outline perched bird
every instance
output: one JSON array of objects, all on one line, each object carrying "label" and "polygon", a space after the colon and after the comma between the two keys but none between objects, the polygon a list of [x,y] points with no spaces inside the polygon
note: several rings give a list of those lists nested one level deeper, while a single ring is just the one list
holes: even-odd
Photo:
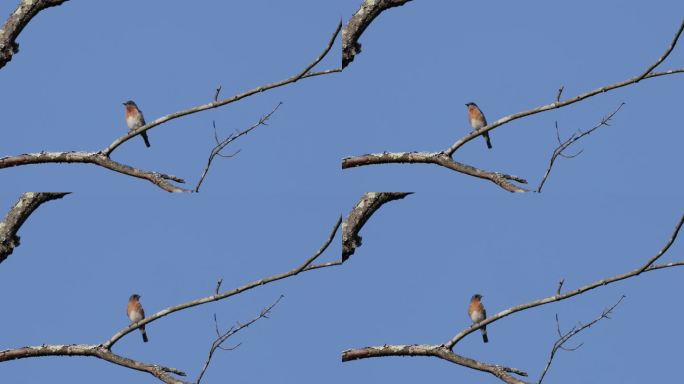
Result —
[{"label": "perched bird", "polygon": [[[141,295],[135,294],[130,296],[127,307],[127,315],[132,322],[137,322],[141,320],[145,317],[144,311],[139,301]],[[144,342],[148,342],[148,340],[145,329],[144,325],[138,328],[141,331],[143,340]]]},{"label": "perched bird", "polygon": [[[125,118],[127,126],[130,130],[134,130],[145,125],[145,120],[142,111],[137,107],[136,103],[130,100],[122,104],[125,106]],[[145,143],[146,147],[150,147],[150,145],[147,134],[146,132],[142,132],[141,135]]]},{"label": "perched bird", "polygon": [[[469,121],[473,129],[476,130],[486,126],[487,122],[485,116],[476,104],[472,102],[468,102],[470,103],[465,104],[468,109],[468,113]],[[487,146],[491,150],[492,146],[488,132],[485,132],[482,136],[485,138]]]},{"label": "perched bird", "polygon": [[[477,323],[483,320],[487,317],[485,309],[481,301],[482,295],[476,294],[471,297],[470,303],[468,307],[468,314],[471,319],[473,323]],[[488,341],[486,326],[482,326],[480,329],[484,343],[487,343]]]}]

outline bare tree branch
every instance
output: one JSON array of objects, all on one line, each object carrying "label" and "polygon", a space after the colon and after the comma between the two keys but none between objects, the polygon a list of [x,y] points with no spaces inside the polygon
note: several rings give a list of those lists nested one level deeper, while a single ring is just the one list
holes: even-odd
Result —
[{"label": "bare tree branch", "polygon": [[0,158],[0,169],[32,164],[57,163],[71,163],[92,164],[126,175],[147,180],[168,192],[189,192],[189,190],[181,188],[169,182],[169,180],[184,184],[184,180],[175,176],[156,172],[143,170],[120,163],[114,161],[100,153],[92,152],[40,152]]},{"label": "bare tree branch", "polygon": [[201,381],[210,363],[214,353],[217,349],[232,350],[241,344],[239,344],[235,347],[229,348],[223,348],[222,345],[226,340],[241,330],[248,327],[257,321],[263,318],[267,318],[267,316],[274,307],[281,301],[284,296],[280,295],[278,299],[266,308],[262,310],[258,316],[245,323],[239,323],[232,327],[224,333],[219,332],[217,319],[214,313],[214,320],[216,329],[217,337],[213,343],[209,351],[208,356],[198,377],[194,384],[200,384]]},{"label": "bare tree branch", "polygon": [[60,5],[69,0],[21,0],[17,7],[7,20],[0,30],[0,68],[2,68],[13,58],[11,57],[19,51],[19,45],[15,42],[20,33],[37,14],[44,9]]},{"label": "bare tree branch", "polygon": [[[111,338],[99,345],[85,344],[55,345],[45,345],[12,349],[0,351],[0,362],[33,357],[48,356],[92,356],[126,367],[150,373],[165,383],[176,384],[188,384],[169,375],[170,372],[185,377],[185,373],[174,368],[169,368],[153,364],[147,364],[114,354],[111,350],[114,344],[125,335],[141,326],[178,311],[227,298],[241,293],[256,287],[297,275],[302,272],[338,265],[342,265],[340,261],[311,265],[330,245],[341,224],[343,218],[339,217],[330,234],[321,247],[301,265],[289,271],[260,279],[234,289],[163,309],[156,313],[128,326],[115,334]],[[220,288],[222,280],[216,284],[216,292]],[[269,312],[262,312],[262,318]]]},{"label": "bare tree branch", "polygon": [[353,61],[356,55],[361,52],[361,45],[358,41],[360,37],[373,20],[384,11],[390,8],[401,6],[412,0],[364,0],[360,7],[350,19],[342,33],[342,67],[343,69]]},{"label": "bare tree branch", "polygon": [[663,62],[670,54],[676,45],[678,41],[680,36],[684,30],[684,20],[675,34],[672,41],[670,45],[663,55],[654,63],[646,70],[641,75],[636,82],[638,82],[645,78],[647,78],[651,72]]},{"label": "bare tree branch", "polygon": [[60,199],[70,192],[28,192],[22,194],[18,200],[10,210],[0,224],[0,263],[2,263],[8,256],[12,254],[14,249],[20,245],[20,238],[17,234],[20,228],[32,213],[41,205],[46,202],[53,200]]},{"label": "bare tree branch", "polygon": [[449,148],[444,153],[450,156],[463,145],[473,139],[500,126],[515,120],[542,112],[560,108],[570,105],[602,93],[637,83],[642,80],[665,75],[684,72],[684,68],[657,73],[650,73],[665,60],[676,44],[684,28],[684,19],[676,32],[674,39],[663,56],[660,57],[654,64],[650,65],[646,72],[642,74],[620,82],[604,86],[598,88],[568,99],[544,105],[525,111],[512,114],[504,117],[476,131],[472,132],[458,140]]},{"label": "bare tree branch", "polygon": [[565,279],[561,279],[559,282],[557,289],[557,291],[556,291],[559,296],[561,292],[561,290],[565,281]]},{"label": "bare tree branch", "polygon": [[[562,101],[560,100],[564,87],[560,88],[557,93],[555,102],[524,111],[512,114],[499,119],[480,129],[471,132],[458,140],[448,148],[440,152],[401,152],[391,153],[387,152],[375,154],[347,157],[342,160],[342,169],[367,165],[407,163],[412,164],[418,163],[439,165],[469,175],[492,180],[507,191],[526,192],[529,191],[506,182],[506,177],[502,180],[494,176],[511,176],[494,172],[484,171],[453,161],[444,160],[444,157],[451,158],[456,151],[466,143],[484,133],[515,120],[543,112],[564,107],[597,95],[616,89],[637,83],[641,80],[681,73],[684,73],[684,68],[674,69],[658,72],[651,72],[663,62],[674,48],[684,28],[684,20],[678,30],[671,44],[663,55],[642,74],[620,82],[604,86]],[[520,178],[513,176],[510,180],[522,182]]]},{"label": "bare tree branch", "polygon": [[560,100],[560,98],[564,89],[564,86],[561,86],[558,90],[556,96],[556,101],[559,102]]},{"label": "bare tree branch", "polygon": [[273,110],[260,118],[258,122],[250,127],[242,131],[237,130],[224,139],[219,141],[216,131],[215,122],[214,125],[216,144],[210,154],[206,165],[194,191],[197,193],[206,176],[213,161],[216,156],[225,157],[233,157],[234,155],[224,155],[220,153],[226,146],[260,126],[267,125],[266,123],[270,118],[282,104],[280,101]]},{"label": "bare tree branch", "polygon": [[[684,215],[682,215],[675,228],[669,240],[660,250],[657,254],[650,259],[642,266],[629,272],[596,281],[571,291],[562,294],[558,294],[519,305],[509,308],[489,317],[484,320],[469,327],[460,332],[445,344],[446,347],[452,349],[454,345],[464,337],[485,325],[488,325],[500,319],[520,311],[555,302],[567,299],[594,289],[603,286],[639,275],[639,274],[657,269],[653,265],[661,256],[665,254],[670,247],[674,242],[684,222]],[[671,266],[676,266],[680,264],[674,264]]]},{"label": "bare tree branch", "polygon": [[511,373],[527,377],[527,373],[518,369],[494,364],[483,363],[457,354],[443,346],[437,345],[383,345],[385,346],[368,347],[350,350],[346,350],[342,352],[342,362],[376,357],[399,356],[424,356],[435,357],[463,366],[492,374],[506,383],[513,384],[526,384],[526,383],[512,376]]},{"label": "bare tree branch", "polygon": [[[341,68],[315,72],[311,72],[312,68],[318,64],[329,53],[336,38],[341,28],[340,22],[323,52],[310,63],[299,73],[284,80],[264,85],[222,100],[218,100],[161,117],[148,124],[126,134],[116,139],[106,148],[98,152],[45,152],[25,154],[0,158],[0,169],[31,164],[58,163],[83,163],[97,165],[126,175],[148,180],[164,190],[170,192],[191,192],[192,190],[184,189],[169,183],[168,180],[174,181],[178,183],[184,183],[184,180],[175,176],[151,171],[146,171],[116,162],[110,159],[111,153],[126,141],[152,128],[177,118],[226,105],[255,94],[296,82],[301,79],[340,72]],[[220,92],[220,86],[213,95],[217,98]]]},{"label": "bare tree branch", "polygon": [[[120,365],[150,373],[166,383],[186,383],[168,375],[167,372],[185,375],[181,371],[156,365],[152,365],[139,362],[113,354],[111,350],[114,344],[124,336],[141,326],[178,311],[227,298],[266,284],[297,275],[302,272],[334,266],[343,264],[341,260],[317,264],[313,264],[328,248],[332,242],[342,223],[342,217],[339,217],[329,235],[317,251],[300,265],[292,270],[260,279],[230,290],[219,293],[222,280],[217,281],[214,294],[198,299],[166,308],[156,313],[126,327],[115,334],[111,338],[99,345],[45,345],[33,347],[27,347],[0,351],[0,362],[17,359],[41,356],[94,356]],[[381,196],[368,197],[367,206],[363,212],[354,210],[350,216],[355,226],[359,229],[372,213],[387,201],[402,198],[410,193],[388,193]],[[264,317],[275,303],[259,316]],[[214,349],[219,348],[222,341],[220,341]],[[208,366],[209,358],[204,369]],[[382,203],[378,201],[385,199]]]},{"label": "bare tree branch", "polygon": [[[333,229],[330,233],[328,237],[317,251],[301,265],[297,268],[289,272],[294,275],[307,270],[315,269],[313,265],[311,265],[329,246],[332,242],[339,228],[342,223],[342,216],[340,216],[335,224]],[[321,268],[325,265],[321,264]]]},{"label": "bare tree branch", "polygon": [[602,319],[609,319],[609,316],[612,312],[621,302],[625,298],[624,294],[614,305],[602,311],[601,315],[592,321],[586,324],[581,324],[574,326],[568,331],[566,333],[562,333],[560,329],[560,325],[557,313],[556,316],[556,322],[559,339],[554,342],[548,361],[537,383],[541,384],[549,369],[556,353],[559,349],[570,350],[570,351],[575,350],[583,344],[581,344],[574,348],[568,349],[564,347],[564,344],[577,334],[586,329],[592,326]]},{"label": "bare tree branch", "polygon": [[[663,264],[653,264],[665,254],[674,242],[684,222],[684,215],[682,215],[677,224],[668,242],[660,249],[658,253],[637,269],[615,276],[599,280],[563,294],[559,293],[563,280],[559,284],[555,295],[511,307],[470,326],[460,332],[447,342],[440,345],[388,345],[368,347],[347,350],[342,353],[342,361],[346,361],[364,358],[392,356],[433,356],[444,358],[437,353],[450,357],[452,359],[445,359],[460,365],[492,373],[506,383],[525,383],[505,373],[508,371],[499,371],[476,368],[474,363],[467,363],[446,353],[452,351],[454,346],[463,338],[481,327],[492,323],[514,313],[551,303],[567,299],[606,285],[633,277],[645,272],[674,267],[684,265],[684,261],[680,261]],[[518,370],[509,372],[523,375]],[[474,362],[480,364],[484,363]]]},{"label": "bare tree branch", "polygon": [[416,163],[423,164],[436,164],[460,173],[484,179],[489,180],[509,192],[527,192],[529,191],[508,181],[510,180],[525,184],[528,182],[524,179],[516,176],[498,172],[487,171],[455,161],[450,157],[440,152],[405,152],[391,153],[383,152],[385,153],[368,154],[357,156],[344,158],[342,161],[342,169],[378,164],[392,164],[403,163],[412,164]]},{"label": "bare tree branch", "polygon": [[219,301],[257,287],[276,281],[291,277],[303,272],[330,266],[339,265],[335,263],[323,266],[312,266],[311,263],[317,259],[329,246],[338,230],[341,223],[341,216],[337,221],[328,237],[321,247],[309,258],[301,265],[289,271],[267,277],[254,281],[231,290],[179,304],[166,308],[124,328],[115,334],[101,345],[109,350],[120,338],[142,326],[173,313],[189,308],[212,302]]},{"label": "bare tree branch", "polygon": [[177,379],[168,374],[171,373],[181,376],[185,376],[184,372],[177,369],[153,364],[144,363],[115,354],[108,349],[100,345],[78,344],[71,344],[69,345],[46,345],[25,347],[9,350],[0,351],[0,362],[35,357],[58,356],[86,356],[95,357],[128,368],[148,373],[152,375],[167,384],[188,384],[185,382]]},{"label": "bare tree branch", "polygon": [[413,193],[411,192],[369,192],[364,194],[360,200],[352,210],[343,224],[342,235],[342,262],[346,261],[362,243],[362,238],[358,234],[361,229],[372,215],[383,205],[388,202],[401,199]]},{"label": "bare tree branch", "polygon": [[575,157],[581,153],[581,151],[574,155],[565,155],[564,151],[577,141],[582,138],[590,134],[602,126],[609,126],[612,119],[619,111],[625,103],[623,102],[618,107],[618,108],[608,115],[602,118],[600,122],[587,131],[578,131],[577,133],[573,133],[569,138],[561,142],[558,132],[558,128],[556,123],[559,146],[554,151],[550,159],[548,167],[535,192],[540,193],[545,183],[558,156],[569,158]]},{"label": "bare tree branch", "polygon": [[[299,81],[301,79],[334,73],[341,72],[340,68],[315,72],[310,72],[312,68],[316,66],[329,53],[340,30],[342,25],[340,21],[323,52],[310,63],[299,73],[286,79],[277,82],[264,85],[222,100],[216,100],[212,102],[169,114],[159,118],[149,123],[118,138],[107,147],[100,152],[106,156],[110,156],[112,152],[122,144],[132,138],[157,126],[177,118],[208,110],[220,107],[235,102],[252,95]],[[218,91],[214,96],[218,96]]]}]

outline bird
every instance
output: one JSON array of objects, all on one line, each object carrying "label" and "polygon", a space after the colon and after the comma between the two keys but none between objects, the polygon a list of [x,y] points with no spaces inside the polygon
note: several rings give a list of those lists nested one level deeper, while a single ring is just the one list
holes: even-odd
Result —
[{"label": "bird", "polygon": [[[142,111],[138,107],[134,101],[130,100],[122,104],[125,106],[125,119],[129,130],[134,130],[145,125],[145,120]],[[150,143],[146,132],[142,132],[141,135],[145,143],[146,147],[150,148]]]},{"label": "bird", "polygon": [[[134,294],[130,296],[127,307],[127,315],[132,322],[137,322],[143,319],[145,316],[143,308],[139,300],[141,296],[137,294]],[[148,338],[145,329],[145,325],[138,327],[142,334],[143,342],[148,342]]]},{"label": "bird", "polygon": [[[482,303],[481,304],[482,295],[478,294],[474,294],[471,299],[468,308],[468,314],[474,324],[484,320],[487,317],[485,309]],[[488,343],[488,338],[486,328],[486,326],[482,326],[480,329],[484,343]]]},{"label": "bird", "polygon": [[[469,121],[471,125],[474,130],[478,130],[487,125],[486,119],[483,113],[477,105],[473,101],[465,104],[468,109],[468,113]],[[486,141],[487,147],[491,150],[492,146],[488,131],[482,134],[482,135]]]}]

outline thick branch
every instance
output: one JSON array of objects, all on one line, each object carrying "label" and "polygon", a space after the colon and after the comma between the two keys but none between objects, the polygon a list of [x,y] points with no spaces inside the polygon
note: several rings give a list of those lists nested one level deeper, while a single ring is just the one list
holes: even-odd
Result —
[{"label": "thick branch", "polygon": [[32,213],[42,204],[48,201],[59,199],[70,193],[66,192],[28,192],[21,195],[19,199],[7,214],[2,222],[0,222],[0,264],[10,255],[16,247],[20,245],[20,237],[16,234],[20,228]]},{"label": "thick branch", "polygon": [[297,275],[302,272],[341,264],[339,262],[327,263],[324,265],[311,265],[329,246],[338,230],[341,223],[341,216],[337,221],[327,239],[319,249],[301,265],[289,271],[263,278],[249,283],[229,291],[227,291],[187,302],[166,308],[137,322],[132,324],[121,330],[114,335],[108,340],[102,344],[104,348],[110,349],[121,338],[141,326],[176,312],[189,308],[212,302],[219,301],[257,287],[276,281]]},{"label": "thick branch", "polygon": [[89,152],[41,152],[0,158],[0,169],[32,164],[57,163],[72,163],[93,164],[126,175],[147,180],[164,190],[170,192],[187,192],[188,190],[178,187],[168,182],[168,180],[174,181],[180,183],[184,183],[184,180],[175,176],[151,171],[147,171],[139,169],[120,163],[114,161],[101,153]]},{"label": "thick branch", "polygon": [[175,112],[159,118],[149,123],[118,138],[102,151],[103,155],[110,156],[113,151],[122,144],[132,138],[157,126],[180,117],[220,107],[235,102],[252,95],[289,84],[294,83],[301,79],[317,76],[340,72],[341,68],[315,72],[310,72],[312,68],[316,66],[329,53],[340,30],[342,25],[340,21],[323,52],[310,63],[299,73],[286,79],[273,83],[264,85],[222,100],[218,100],[181,111]]},{"label": "thick branch", "polygon": [[390,8],[401,6],[412,0],[364,0],[357,12],[352,16],[342,32],[342,69],[354,60],[355,56],[361,52],[361,45],[358,41],[360,37],[366,29],[377,16],[384,11]]},{"label": "thick branch", "polygon": [[494,364],[483,363],[454,353],[444,346],[434,345],[384,345],[386,346],[368,347],[351,350],[342,351],[342,362],[376,357],[399,356],[427,356],[436,357],[463,366],[492,374],[506,383],[515,384],[525,384],[525,382],[513,377],[511,373],[527,377],[527,373],[518,369]]},{"label": "thick branch", "polygon": [[168,373],[185,376],[184,372],[177,369],[153,364],[144,363],[121,356],[113,353],[109,350],[99,345],[77,344],[71,344],[69,345],[47,345],[24,347],[11,350],[0,351],[0,362],[34,357],[57,356],[84,356],[95,357],[128,368],[148,373],[156,377],[165,383],[172,384],[187,384],[186,382],[176,379]]},{"label": "thick branch", "polygon": [[484,179],[489,180],[509,192],[527,192],[529,191],[508,181],[511,180],[521,183],[526,184],[526,180],[516,176],[503,173],[483,170],[455,161],[451,157],[439,152],[408,152],[367,154],[359,156],[343,158],[342,163],[342,169],[350,168],[368,165],[405,163],[412,164],[416,163],[423,164],[436,164],[460,173]]},{"label": "thick branch", "polygon": [[352,210],[343,224],[342,235],[342,262],[346,261],[362,243],[362,238],[358,234],[369,218],[384,204],[391,201],[402,199],[413,192],[367,192],[362,197]]},{"label": "thick branch", "polygon": [[44,9],[60,5],[69,0],[21,0],[14,12],[9,17],[0,30],[0,68],[3,68],[12,58],[12,56],[18,52],[19,48],[16,40],[21,32],[36,15]]}]

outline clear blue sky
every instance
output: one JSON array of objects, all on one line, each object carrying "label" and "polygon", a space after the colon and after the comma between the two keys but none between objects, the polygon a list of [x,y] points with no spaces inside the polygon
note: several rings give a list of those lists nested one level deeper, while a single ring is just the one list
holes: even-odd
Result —
[{"label": "clear blue sky", "polygon": [[[443,149],[468,131],[464,102],[477,101],[490,120],[552,101],[559,86],[565,85],[565,97],[636,75],[662,54],[682,19],[684,3],[672,0],[648,6],[638,2],[468,2],[417,0],[381,15],[362,37],[364,51],[343,73],[307,80],[223,108],[177,120],[149,131],[152,148],[146,149],[138,137],[116,151],[113,159],[135,166],[174,174],[196,183],[213,142],[212,119],[222,132],[247,128],[281,101],[283,105],[270,122],[236,143],[238,157],[217,161],[199,194],[166,194],[149,183],[83,164],[34,166],[0,170],[2,216],[22,192],[30,190],[75,191],[73,195],[41,207],[21,229],[22,245],[0,268],[0,297],[5,308],[0,333],[0,349],[39,344],[102,342],[128,323],[124,309],[129,294],[140,293],[147,313],[211,293],[219,277],[225,289],[296,266],[320,246],[340,212],[346,214],[364,191],[417,191],[415,195],[383,207],[363,230],[364,245],[345,265],[269,285],[225,301],[185,311],[150,324],[148,345],[134,332],[114,347],[117,353],[144,361],[177,367],[196,377],[214,336],[212,314],[225,326],[252,318],[281,294],[286,296],[270,316],[234,337],[242,347],[216,355],[205,382],[392,382],[441,381],[497,383],[495,378],[432,358],[389,358],[340,363],[341,350],[369,345],[444,342],[469,323],[465,308],[472,293],[482,293],[489,313],[553,293],[562,277],[568,289],[635,268],[662,247],[683,210],[681,75],[650,80],[563,109],[517,121],[492,132],[493,151],[476,139],[457,152],[456,159],[482,168],[516,174],[537,185],[555,145],[554,120],[565,134],[590,127],[623,102],[627,103],[612,122],[578,145],[585,153],[573,160],[560,159],[542,194],[508,194],[490,183],[430,165],[378,166],[340,171],[341,157],[369,152]],[[21,51],[0,73],[3,132],[0,156],[43,150],[99,150],[126,131],[121,102],[133,98],[150,119],[209,101],[220,83],[224,97],[292,75],[318,55],[341,17],[346,21],[361,1],[142,2],[90,2],[73,0],[37,16],[19,38]],[[546,380],[557,383],[618,382],[673,382],[681,358],[682,270],[657,271],[571,300],[520,313],[491,325],[487,346],[476,333],[459,343],[456,353],[525,370],[537,379],[555,337],[555,313],[564,326],[592,319],[623,295],[628,296],[612,316],[576,338],[585,345],[576,352],[560,352]],[[81,383],[159,382],[151,376],[90,358],[40,358],[0,364],[1,381],[24,384],[53,381]],[[684,41],[680,44],[660,69],[684,67]],[[340,41],[320,69],[339,66]],[[684,245],[677,243],[663,261],[682,260]],[[11,13],[17,0],[0,2],[0,15]],[[323,260],[339,258],[339,236]]]}]

